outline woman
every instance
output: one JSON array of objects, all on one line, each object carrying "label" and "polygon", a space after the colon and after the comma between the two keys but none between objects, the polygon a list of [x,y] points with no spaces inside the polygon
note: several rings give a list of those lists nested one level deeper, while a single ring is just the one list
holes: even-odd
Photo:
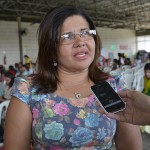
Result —
[{"label": "woman", "polygon": [[13,98],[8,109],[5,132],[5,148],[8,150],[25,150],[29,149],[32,137],[32,140],[34,150],[57,150],[81,149],[95,150],[93,149],[105,150],[111,147],[113,138],[115,137],[116,145],[117,149],[122,150],[142,150],[142,145],[140,131],[138,127],[129,124],[116,122],[99,113],[100,104],[96,102],[95,98],[91,93],[90,87],[96,83],[108,80],[115,89],[123,89],[120,78],[112,79],[114,78],[108,79],[109,75],[98,69],[97,63],[97,59],[99,55],[100,41],[94,25],[89,16],[83,11],[71,6],[61,6],[63,7],[56,8],[47,13],[40,25],[39,30],[39,50],[37,62],[38,66],[37,73],[33,78],[30,84],[25,79],[17,78],[12,91]]},{"label": "woman", "polygon": [[10,95],[12,87],[14,82],[14,78],[15,78],[11,73],[7,72],[6,71],[4,79],[5,83],[3,87],[3,92],[2,101],[6,100],[10,100],[11,98],[11,93]]}]

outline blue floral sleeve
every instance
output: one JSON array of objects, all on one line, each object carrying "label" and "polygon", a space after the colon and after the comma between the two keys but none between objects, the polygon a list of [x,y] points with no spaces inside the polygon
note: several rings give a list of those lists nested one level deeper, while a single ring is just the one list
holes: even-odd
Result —
[{"label": "blue floral sleeve", "polygon": [[26,79],[18,77],[17,78],[16,77],[11,91],[11,95],[17,97],[18,98],[23,102],[27,104],[29,103],[29,83]]},{"label": "blue floral sleeve", "polygon": [[108,81],[113,88],[116,92],[120,92],[126,90],[127,88],[126,83],[125,85],[124,77],[122,75],[118,75],[120,76],[110,77],[108,80]]}]

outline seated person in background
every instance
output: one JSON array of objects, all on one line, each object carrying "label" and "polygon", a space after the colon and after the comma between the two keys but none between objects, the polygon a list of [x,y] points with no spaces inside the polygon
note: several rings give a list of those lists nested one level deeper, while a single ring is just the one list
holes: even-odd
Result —
[{"label": "seated person in background", "polygon": [[115,70],[119,68],[119,63],[117,59],[113,59],[113,63],[112,70]]},{"label": "seated person in background", "polygon": [[9,68],[8,72],[14,76],[15,76],[16,72],[15,68],[13,67],[15,66],[10,65]]},{"label": "seated person in background", "polygon": [[0,82],[0,101],[2,101],[3,97],[2,99],[3,95],[4,83],[2,82]]},{"label": "seated person in background", "polygon": [[27,55],[24,55],[25,63],[25,64],[29,64],[27,63],[31,64],[32,63],[32,59]]},{"label": "seated person in background", "polygon": [[104,67],[105,61],[106,63],[106,58],[104,56],[100,55],[98,59],[98,64],[99,68],[103,69]]},{"label": "seated person in background", "polygon": [[5,79],[4,92],[2,98],[2,100],[6,100],[11,99],[10,91],[11,91],[12,86],[14,82],[14,76],[8,72],[6,73],[5,74],[4,81]]},{"label": "seated person in background", "polygon": [[0,65],[0,102],[2,99],[4,86],[4,79],[5,73],[5,69],[3,65]]},{"label": "seated person in background", "polygon": [[5,69],[3,65],[0,65],[0,82],[3,82],[4,79]]},{"label": "seated person in background", "polygon": [[120,68],[122,65],[124,65],[125,56],[124,53],[118,53],[118,63]]},{"label": "seated person in background", "polygon": [[125,58],[124,63],[124,65],[131,65],[131,61],[130,58]]},{"label": "seated person in background", "polygon": [[27,77],[29,74],[29,69],[28,65],[24,64],[21,66],[20,67],[20,74],[17,75],[20,77]]},{"label": "seated person in background", "polygon": [[150,96],[150,63],[146,63],[148,64],[145,64],[144,69],[145,74],[144,79],[144,88],[142,92],[147,95]]}]

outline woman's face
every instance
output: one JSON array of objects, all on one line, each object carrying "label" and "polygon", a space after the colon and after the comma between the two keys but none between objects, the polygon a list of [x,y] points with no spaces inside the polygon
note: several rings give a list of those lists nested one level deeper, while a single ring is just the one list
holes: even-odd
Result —
[{"label": "woman's face", "polygon": [[[87,70],[94,58],[95,54],[95,42],[93,37],[87,40],[82,39],[82,35],[80,38],[80,35],[76,35],[74,40],[72,41],[74,42],[66,43],[64,42],[62,37],[59,43],[58,56],[58,68],[62,69],[69,72],[75,72]],[[86,20],[82,17],[78,15],[73,15],[75,16],[68,17],[64,22],[62,28],[60,32],[60,35],[63,35],[67,33],[80,33],[81,31],[85,31],[89,30],[89,26]]]}]

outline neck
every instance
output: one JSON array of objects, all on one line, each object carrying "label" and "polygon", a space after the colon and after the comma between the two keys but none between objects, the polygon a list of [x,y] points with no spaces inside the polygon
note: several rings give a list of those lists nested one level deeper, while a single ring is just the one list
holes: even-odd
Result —
[{"label": "neck", "polygon": [[64,70],[59,70],[59,79],[60,83],[64,84],[66,86],[74,86],[80,84],[81,86],[81,84],[89,81],[88,74],[88,70],[85,70],[81,72],[68,72]]},{"label": "neck", "polygon": [[90,80],[88,76],[88,70],[85,70],[81,72],[70,72],[62,70],[59,70],[58,74],[59,76],[59,81],[58,85],[57,94],[67,98],[70,98],[71,97],[76,99],[81,98],[83,98],[89,96],[91,92],[90,87],[93,83]]}]

